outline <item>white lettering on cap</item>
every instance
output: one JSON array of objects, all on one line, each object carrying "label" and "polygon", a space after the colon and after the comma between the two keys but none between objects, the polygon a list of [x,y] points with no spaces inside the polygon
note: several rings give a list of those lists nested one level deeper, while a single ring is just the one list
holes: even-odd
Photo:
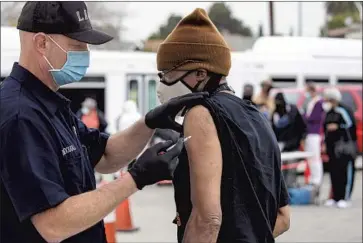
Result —
[{"label": "white lettering on cap", "polygon": [[76,11],[76,14],[78,18],[79,22],[81,22],[85,20],[86,20],[90,19],[88,18],[88,14],[86,9],[84,9],[83,12],[83,16],[81,16],[80,11]]}]

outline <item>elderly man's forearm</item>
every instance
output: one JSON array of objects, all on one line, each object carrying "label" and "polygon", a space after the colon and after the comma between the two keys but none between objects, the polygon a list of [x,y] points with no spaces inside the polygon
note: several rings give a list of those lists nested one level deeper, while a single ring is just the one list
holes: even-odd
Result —
[{"label": "elderly man's forearm", "polygon": [[280,216],[278,216],[276,222],[275,227],[273,233],[273,237],[276,238],[284,233],[289,229],[290,225],[290,223],[284,218]]},{"label": "elderly man's forearm", "polygon": [[137,191],[136,185],[130,174],[126,173],[124,176],[115,181],[105,185],[93,191],[70,197],[56,207],[39,214],[32,217],[32,221],[39,233],[49,242],[60,242],[91,227],[100,221],[125,199]]},{"label": "elderly man's forearm", "polygon": [[113,173],[128,165],[129,162],[133,160],[136,156],[140,154],[142,150],[146,145],[152,135],[154,131],[146,126],[143,118],[142,118],[127,129],[126,129],[111,136],[108,140],[104,155],[100,162],[96,166],[96,171],[102,173]]},{"label": "elderly man's forearm", "polygon": [[219,232],[221,225],[221,216],[212,216],[204,218],[200,217],[197,215],[192,213],[188,222],[184,236],[183,241],[183,243],[215,243],[217,240]]}]

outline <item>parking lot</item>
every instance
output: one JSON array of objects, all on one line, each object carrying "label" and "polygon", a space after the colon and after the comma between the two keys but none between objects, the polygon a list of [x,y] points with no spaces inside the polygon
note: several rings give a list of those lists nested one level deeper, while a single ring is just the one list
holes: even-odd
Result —
[{"label": "parking lot", "polygon": [[[289,231],[277,239],[277,242],[342,242],[346,243],[355,242],[362,242],[362,172],[358,171],[356,178],[353,199],[351,208],[345,209],[329,208],[314,206],[308,206],[292,207],[291,227]],[[140,191],[130,198],[130,204],[134,226],[140,227],[139,231],[131,233],[117,233],[117,242],[176,242],[176,227],[172,222],[175,212],[175,208],[173,198],[173,186],[151,186]],[[330,187],[330,181],[327,173],[324,178],[323,190],[321,198],[326,198]]]}]

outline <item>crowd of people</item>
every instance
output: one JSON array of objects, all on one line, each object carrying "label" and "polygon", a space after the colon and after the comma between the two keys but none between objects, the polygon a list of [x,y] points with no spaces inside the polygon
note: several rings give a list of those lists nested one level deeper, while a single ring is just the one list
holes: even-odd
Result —
[{"label": "crowd of people", "polygon": [[[329,157],[329,169],[332,187],[332,195],[325,202],[326,206],[336,206],[340,208],[348,208],[351,197],[353,186],[355,170],[354,161],[356,155],[354,151],[349,155],[336,153],[341,146],[340,141],[351,142],[354,147],[356,143],[355,120],[352,112],[346,105],[341,102],[341,94],[337,88],[327,88],[322,96],[318,95],[316,84],[310,82],[306,84],[305,93],[308,102],[303,114],[295,104],[291,104],[287,101],[283,92],[278,92],[272,97],[270,92],[274,86],[270,80],[264,80],[261,84],[261,92],[255,96],[253,84],[246,84],[243,90],[242,99],[248,101],[259,109],[268,120],[276,137],[281,152],[290,152],[302,150],[309,151],[313,155],[307,159],[310,171],[309,184],[313,186],[318,197],[323,178],[323,170],[322,153],[326,153]],[[104,132],[107,124],[102,112],[98,110],[96,100],[87,97],[77,115],[89,128],[97,128]],[[141,117],[136,104],[133,100],[126,100],[121,109],[121,113],[116,120],[117,132],[126,129]],[[148,145],[153,146],[159,142],[169,140],[176,142],[181,134],[170,129],[156,129]],[[285,178],[289,187],[297,184]]]},{"label": "crowd of people", "polygon": [[310,82],[305,85],[305,95],[308,102],[302,113],[295,104],[289,104],[282,92],[278,92],[273,98],[270,93],[273,86],[270,80],[266,80],[261,83],[261,91],[258,95],[254,95],[252,84],[246,84],[243,91],[242,98],[249,101],[259,109],[269,121],[276,136],[281,152],[287,152],[303,150],[310,152],[312,156],[308,158],[308,164],[310,172],[309,184],[313,186],[318,193],[323,180],[323,164],[321,154],[326,153],[329,158],[329,167],[332,189],[331,196],[325,202],[326,206],[336,206],[340,208],[345,208],[349,206],[354,182],[355,168],[354,162],[356,157],[357,149],[357,142],[355,118],[351,109],[342,102],[342,98],[340,92],[337,88],[326,88],[322,96],[318,95],[316,83]]}]

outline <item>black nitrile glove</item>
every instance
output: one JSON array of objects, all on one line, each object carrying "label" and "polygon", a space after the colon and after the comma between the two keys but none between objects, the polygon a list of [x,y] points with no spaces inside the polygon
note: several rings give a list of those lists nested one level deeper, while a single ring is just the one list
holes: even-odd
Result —
[{"label": "black nitrile glove", "polygon": [[156,107],[148,112],[145,117],[145,123],[149,128],[154,129],[158,128],[163,129],[172,129],[178,132],[182,132],[182,126],[176,122],[175,123],[175,118],[178,113],[185,107],[189,108],[194,106],[200,104],[203,99],[210,94],[207,92],[200,92],[196,93],[192,93],[174,98],[169,100],[168,102]]},{"label": "black nitrile glove", "polygon": [[163,180],[170,180],[176,167],[178,163],[178,157],[184,146],[182,137],[171,150],[167,152],[164,151],[169,147],[173,145],[173,141],[168,141],[157,144],[147,149],[143,153],[129,170],[129,172],[133,178],[136,184],[138,189],[141,190],[144,186],[151,185]]}]

